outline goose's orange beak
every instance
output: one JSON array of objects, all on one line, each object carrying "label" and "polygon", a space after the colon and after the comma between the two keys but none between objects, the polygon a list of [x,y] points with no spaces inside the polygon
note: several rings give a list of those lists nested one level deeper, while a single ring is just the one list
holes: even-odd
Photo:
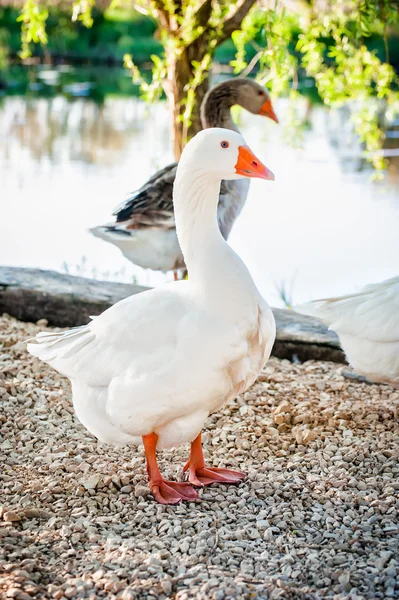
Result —
[{"label": "goose's orange beak", "polygon": [[274,181],[275,178],[273,173],[264,165],[257,158],[247,146],[239,146],[238,160],[235,166],[236,173],[248,177],[260,178]]},{"label": "goose's orange beak", "polygon": [[278,119],[275,113],[270,99],[268,99],[262,106],[259,112],[260,115],[269,117],[271,119],[277,123],[278,123]]}]

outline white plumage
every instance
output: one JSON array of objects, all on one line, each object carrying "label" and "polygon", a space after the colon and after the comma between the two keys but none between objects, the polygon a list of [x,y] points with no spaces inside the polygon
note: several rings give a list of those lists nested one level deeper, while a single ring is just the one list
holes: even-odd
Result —
[{"label": "white plumage", "polygon": [[363,288],[360,292],[336,298],[329,298],[307,303],[294,308],[298,312],[317,317],[337,333],[348,360],[357,372],[377,382],[389,383],[399,388],[399,276],[376,284],[370,284]]},{"label": "white plumage", "polygon": [[119,226],[113,225],[112,227],[102,226],[91,228],[90,231],[95,237],[102,239],[117,246],[127,260],[145,269],[158,270],[165,272],[182,268],[181,252],[173,222],[173,227],[154,227],[143,229],[125,230],[123,224]]},{"label": "white plumage", "polygon": [[[246,390],[254,381],[270,354],[275,335],[275,326],[272,312],[260,295],[246,267],[224,240],[217,225],[216,210],[221,178],[239,178],[250,152],[240,134],[222,129],[212,129],[200,133],[186,146],[179,164],[174,193],[177,232],[189,272],[189,281],[175,282],[128,298],[114,305],[85,326],[61,333],[39,333],[28,347],[30,353],[48,363],[71,380],[74,406],[79,419],[99,440],[113,444],[139,443],[143,437],[149,462],[146,439],[153,434],[157,448],[168,448],[197,439],[209,413],[216,410],[225,402]],[[179,501],[185,495],[170,497],[170,489],[189,484],[168,484],[168,490],[162,492],[164,483],[150,477],[151,488],[159,501]],[[247,175],[272,179],[272,174],[258,161],[248,165]],[[190,468],[190,480],[194,483],[205,482],[198,475],[192,474]],[[221,141],[228,142],[229,148],[221,147]]]}]

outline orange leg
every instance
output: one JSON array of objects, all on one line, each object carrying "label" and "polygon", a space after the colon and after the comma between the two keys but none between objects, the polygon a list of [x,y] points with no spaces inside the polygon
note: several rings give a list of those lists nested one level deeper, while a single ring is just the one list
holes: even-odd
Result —
[{"label": "orange leg", "polygon": [[190,483],[179,483],[164,480],[159,469],[156,458],[156,449],[158,437],[154,432],[150,434],[142,437],[145,449],[147,470],[149,481],[149,486],[156,500],[162,504],[175,504],[183,500],[195,500],[198,496],[197,492],[193,489]]},{"label": "orange leg", "polygon": [[183,472],[189,471],[189,482],[197,486],[208,485],[212,483],[218,482],[226,484],[237,484],[245,478],[245,474],[241,472],[222,468],[209,468],[205,466],[200,433],[191,444],[191,448],[189,460],[184,467]]},{"label": "orange leg", "polygon": [[188,279],[188,274],[186,269],[182,269],[184,270],[174,270],[173,273],[174,277],[174,281],[185,280],[183,279]]}]

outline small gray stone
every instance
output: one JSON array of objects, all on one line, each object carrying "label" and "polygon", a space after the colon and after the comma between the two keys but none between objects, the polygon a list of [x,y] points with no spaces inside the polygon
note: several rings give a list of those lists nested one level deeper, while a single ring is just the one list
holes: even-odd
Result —
[{"label": "small gray stone", "polygon": [[146,486],[140,485],[136,485],[135,490],[135,496],[138,497],[146,497],[149,493],[149,488]]},{"label": "small gray stone", "polygon": [[88,478],[83,480],[82,483],[86,490],[95,490],[98,484],[101,479],[100,475],[96,474],[94,474],[89,477]]}]

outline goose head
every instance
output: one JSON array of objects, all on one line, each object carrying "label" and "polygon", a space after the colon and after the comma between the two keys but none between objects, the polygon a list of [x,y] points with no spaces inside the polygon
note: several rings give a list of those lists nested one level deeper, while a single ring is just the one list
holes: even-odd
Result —
[{"label": "goose head", "polygon": [[234,180],[249,177],[260,178],[268,180],[274,180],[274,175],[253,153],[247,145],[241,134],[224,128],[212,128],[201,131],[188,142],[183,151],[178,168],[179,172],[191,172],[193,177],[197,174],[205,174],[208,181]]},{"label": "goose head", "polygon": [[220,127],[224,127],[238,131],[236,126],[232,120],[230,112],[231,107],[235,105],[240,105],[251,113],[268,117],[277,123],[278,120],[273,108],[270,97],[267,90],[253,80],[242,78],[234,78],[219,83],[208,91],[201,106],[201,117],[203,128]]},{"label": "goose head", "polygon": [[236,90],[237,94],[237,104],[241,106],[253,114],[258,114],[269,118],[278,123],[278,119],[274,111],[268,91],[255,81],[253,80],[239,78],[236,80],[237,84]]}]

